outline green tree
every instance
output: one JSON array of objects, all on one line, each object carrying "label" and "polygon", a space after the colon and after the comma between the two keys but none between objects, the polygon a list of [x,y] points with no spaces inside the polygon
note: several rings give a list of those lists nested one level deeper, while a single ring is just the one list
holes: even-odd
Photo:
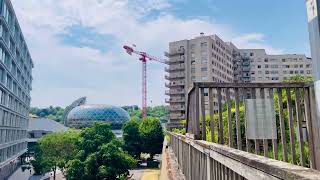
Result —
[{"label": "green tree", "polygon": [[80,161],[79,159],[73,159],[75,160],[70,160],[67,164],[66,176],[68,180],[85,180],[85,163]]},{"label": "green tree", "polygon": [[51,169],[54,173],[54,180],[55,178],[57,168],[59,168],[63,169],[68,161],[71,160],[76,152],[76,143],[80,134],[76,131],[74,131],[70,130],[70,131],[54,133],[46,135],[43,137],[38,141],[39,147],[41,153],[41,157],[38,159],[39,165],[45,165],[42,169],[46,170]]},{"label": "green tree", "polygon": [[84,129],[81,133],[80,136],[80,140],[78,144],[78,148],[79,150],[83,150],[82,152],[85,157],[91,153],[96,152],[99,148],[101,146],[106,143],[108,143],[112,140],[115,139],[115,135],[112,133],[111,129],[111,125],[108,123],[95,123],[92,127]]},{"label": "green tree", "polygon": [[82,162],[76,159],[69,162],[66,171],[66,175],[67,179],[74,180],[93,180],[108,179],[112,180],[114,179],[118,179],[129,174],[128,170],[134,168],[136,164],[136,162],[133,157],[132,157],[121,149],[119,146],[120,143],[116,140],[112,140],[112,141],[108,143],[101,146],[98,151],[91,154],[87,156],[86,161]]},{"label": "green tree", "polygon": [[151,158],[152,159],[155,154],[157,154],[161,153],[162,148],[163,144],[164,136],[161,124],[159,120],[155,118],[148,118],[144,120],[143,120],[140,125],[139,128],[140,135],[141,137],[142,151],[146,153],[149,153]]},{"label": "green tree", "polygon": [[141,139],[139,131],[139,127],[140,123],[137,120],[133,119],[132,119],[124,125],[122,129],[123,131],[124,150],[125,150],[132,156],[136,158],[139,158],[142,150],[141,147]]},{"label": "green tree", "polygon": [[292,83],[305,82],[313,82],[314,80],[315,79],[311,76],[304,76],[300,75],[296,75],[294,76],[293,76],[288,79],[283,81],[284,82]]}]

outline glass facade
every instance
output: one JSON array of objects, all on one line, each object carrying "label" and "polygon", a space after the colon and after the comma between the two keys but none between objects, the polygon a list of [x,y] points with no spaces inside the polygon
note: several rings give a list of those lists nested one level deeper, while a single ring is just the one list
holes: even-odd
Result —
[{"label": "glass facade", "polygon": [[79,128],[81,128],[86,127],[91,125],[95,122],[107,122],[111,123],[114,127],[121,127],[115,125],[121,125],[130,119],[128,112],[121,108],[113,106],[99,105],[82,105],[76,107],[70,111],[67,117],[67,120],[66,125],[70,127]]},{"label": "glass facade", "polygon": [[[32,75],[33,63],[25,41],[13,9],[10,0],[0,0],[0,78],[0,168],[3,168],[22,154],[27,150],[27,144],[26,140],[27,136],[28,116],[30,105],[30,95],[32,80]],[[5,172],[0,172],[0,179],[4,176]]]}]

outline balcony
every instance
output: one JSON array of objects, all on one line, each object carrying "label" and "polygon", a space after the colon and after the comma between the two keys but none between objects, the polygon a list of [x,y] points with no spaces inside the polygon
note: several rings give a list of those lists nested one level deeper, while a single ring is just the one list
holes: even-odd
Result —
[{"label": "balcony", "polygon": [[177,58],[170,58],[170,59],[165,61],[165,63],[171,65],[169,64],[181,63],[185,62],[185,56],[184,55]]},{"label": "balcony", "polygon": [[185,73],[183,72],[179,72],[181,73],[170,73],[169,75],[165,75],[165,79],[169,80],[179,78],[184,78],[185,77]]},{"label": "balcony", "polygon": [[172,50],[169,52],[165,52],[165,56],[167,57],[178,56],[176,55],[181,55],[185,54],[185,49],[183,48],[180,48]]},{"label": "balcony", "polygon": [[172,87],[183,86],[185,85],[185,81],[179,81],[181,82],[177,81],[172,81],[174,82],[166,83],[165,82],[165,87],[170,88]]},{"label": "balcony", "polygon": [[170,114],[170,120],[186,119],[184,118],[186,118],[186,116],[182,114]]},{"label": "balcony", "polygon": [[242,68],[243,72],[249,72],[250,71],[250,67],[244,67]]},{"label": "balcony", "polygon": [[185,65],[183,64],[179,64],[181,65],[171,65],[170,67],[166,67],[165,70],[166,72],[179,71],[185,70]]},{"label": "balcony", "polygon": [[183,90],[179,90],[173,89],[175,90],[169,90],[165,91],[165,94],[168,95],[174,95],[181,94],[185,94],[185,91]]},{"label": "balcony", "polygon": [[181,105],[177,106],[170,106],[169,110],[170,108],[170,111],[185,111],[186,110],[184,105],[179,106]]},{"label": "balcony", "polygon": [[183,97],[179,98],[174,98],[166,99],[165,102],[168,103],[184,103],[185,102],[185,98]]}]

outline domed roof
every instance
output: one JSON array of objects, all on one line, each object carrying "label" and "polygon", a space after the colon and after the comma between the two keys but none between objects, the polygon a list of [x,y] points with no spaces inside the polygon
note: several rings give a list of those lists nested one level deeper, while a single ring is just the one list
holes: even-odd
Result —
[{"label": "domed roof", "polygon": [[121,108],[113,106],[101,105],[82,105],[74,108],[69,112],[67,117],[67,121],[103,121],[117,124],[121,124],[124,123],[130,119],[128,112]]}]

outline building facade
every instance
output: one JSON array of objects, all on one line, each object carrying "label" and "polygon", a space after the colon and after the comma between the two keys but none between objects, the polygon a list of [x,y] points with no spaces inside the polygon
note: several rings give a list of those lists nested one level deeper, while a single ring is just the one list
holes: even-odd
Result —
[{"label": "building facade", "polygon": [[299,75],[304,76],[312,76],[313,69],[312,68],[312,59],[305,56],[301,54],[294,54],[272,55],[268,55],[264,49],[239,49],[242,59],[242,69],[239,70],[242,72],[242,79],[239,79],[243,82],[256,82],[254,83],[262,82],[266,83],[277,82],[281,82],[288,79],[293,76]]},{"label": "building facade", "polygon": [[[169,97],[165,102],[170,104],[170,126],[179,127],[180,120],[186,119],[186,111],[188,90],[193,86],[193,82],[219,82],[223,83],[230,82],[280,82],[296,75],[312,76],[312,60],[304,55],[291,54],[279,55],[268,55],[264,49],[238,49],[235,45],[230,42],[225,42],[216,35],[206,36],[202,33],[200,36],[193,39],[177,41],[169,43],[169,52],[165,54],[169,59],[168,61],[169,67],[165,69],[168,74],[165,77],[168,81],[165,86],[170,89],[165,92]],[[218,110],[216,92],[213,90],[214,104],[214,111]],[[208,106],[208,96],[205,88],[205,99],[206,109]],[[224,91],[222,89],[222,103],[226,99]],[[229,95],[233,96],[232,90]]]},{"label": "building facade", "polygon": [[[165,101],[170,104],[170,124],[179,124],[179,121],[186,118],[187,94],[188,90],[193,86],[193,82],[234,82],[233,65],[233,50],[235,46],[231,43],[227,43],[222,40],[216,35],[210,36],[206,36],[202,33],[200,36],[190,40],[183,40],[169,43],[169,52],[165,54],[169,57],[168,63],[169,67],[165,69],[168,74],[165,78],[169,81],[166,85],[169,89],[166,93],[170,98]],[[225,98],[224,92],[222,92],[222,99]],[[215,97],[215,92],[213,92]],[[215,106],[216,102],[214,102]]]},{"label": "building facade", "polygon": [[4,179],[11,174],[18,162],[17,159],[21,155],[27,151],[27,138],[28,118],[28,114],[30,106],[30,94],[31,88],[33,63],[25,41],[11,3],[10,0],[0,0],[0,79],[0,179]]}]

